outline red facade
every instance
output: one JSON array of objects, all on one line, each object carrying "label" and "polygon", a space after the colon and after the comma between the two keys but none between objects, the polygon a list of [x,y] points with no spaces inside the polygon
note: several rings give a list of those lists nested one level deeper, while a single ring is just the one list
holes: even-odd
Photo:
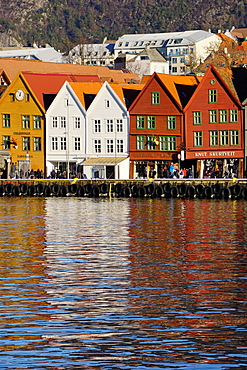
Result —
[{"label": "red facade", "polygon": [[243,138],[243,116],[240,102],[218,74],[214,67],[210,66],[204,77],[184,110],[185,122],[186,164],[194,167],[194,177],[231,177],[232,175],[243,176],[244,141]]},{"label": "red facade", "polygon": [[170,161],[177,161],[181,146],[183,134],[183,115],[181,106],[163,84],[158,75],[154,74],[150,79],[129,110],[130,116],[130,178],[143,177],[164,177],[164,173],[169,165]]}]

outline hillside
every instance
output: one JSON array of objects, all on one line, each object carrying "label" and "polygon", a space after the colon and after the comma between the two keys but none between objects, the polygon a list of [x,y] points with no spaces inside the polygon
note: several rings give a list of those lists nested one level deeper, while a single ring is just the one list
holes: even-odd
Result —
[{"label": "hillside", "polygon": [[116,39],[124,33],[146,33],[180,31],[188,29],[210,29],[215,33],[219,29],[226,30],[235,26],[236,28],[245,27],[247,22],[246,2],[237,0],[213,0],[206,2],[201,0],[96,0],[20,0],[16,2],[12,0],[1,0],[0,41],[3,39],[13,43],[12,36],[19,42],[26,46],[36,42],[41,45],[47,43],[63,52],[74,46],[78,41],[93,42],[102,42],[103,38]]}]

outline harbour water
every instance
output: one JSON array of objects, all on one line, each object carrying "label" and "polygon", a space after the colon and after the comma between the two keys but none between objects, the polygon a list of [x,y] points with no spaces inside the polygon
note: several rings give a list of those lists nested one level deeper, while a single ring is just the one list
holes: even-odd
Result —
[{"label": "harbour water", "polygon": [[194,369],[198,370],[231,369],[247,369],[247,201],[237,200],[177,199],[77,198],[0,197],[0,369],[91,369]]}]

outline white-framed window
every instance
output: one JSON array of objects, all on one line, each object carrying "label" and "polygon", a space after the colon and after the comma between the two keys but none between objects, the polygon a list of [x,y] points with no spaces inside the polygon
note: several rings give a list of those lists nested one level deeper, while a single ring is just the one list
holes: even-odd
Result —
[{"label": "white-framed window", "polygon": [[60,128],[66,128],[66,117],[65,116],[61,116],[60,119]]},{"label": "white-framed window", "polygon": [[75,137],[74,140],[74,150],[77,151],[81,150],[81,138],[79,137]]},{"label": "white-framed window", "polygon": [[76,129],[80,129],[81,127],[81,117],[74,117],[74,128]]},{"label": "white-framed window", "polygon": [[113,153],[114,151],[114,146],[113,139],[107,139],[106,142],[106,152],[109,153]]},{"label": "white-framed window", "polygon": [[61,137],[60,140],[60,146],[61,150],[66,150],[67,146],[67,142],[66,137]]},{"label": "white-framed window", "polygon": [[98,120],[93,120],[94,133],[100,133],[101,131],[101,123],[100,119],[96,119]]},{"label": "white-framed window", "polygon": [[101,140],[99,139],[95,139],[94,142],[94,152],[97,153],[101,153]]},{"label": "white-framed window", "polygon": [[217,130],[214,130],[210,131],[210,146],[218,146],[218,132]]},{"label": "white-framed window", "polygon": [[58,150],[58,138],[56,137],[52,137],[51,140],[51,150],[56,151],[54,150]]},{"label": "white-framed window", "polygon": [[228,137],[228,130],[221,130],[220,133],[220,145],[223,146],[227,146],[229,142]]},{"label": "white-framed window", "polygon": [[58,126],[58,117],[54,116],[52,118],[51,116],[52,128],[57,128]]},{"label": "white-framed window", "polygon": [[230,130],[230,145],[234,146],[238,146],[239,144],[239,131],[237,130]]},{"label": "white-framed window", "polygon": [[116,142],[117,149],[117,153],[123,153],[124,151],[123,139],[117,139]]},{"label": "white-framed window", "polygon": [[111,119],[107,119],[106,122],[106,132],[108,133],[113,132],[113,120]]},{"label": "white-framed window", "polygon": [[116,132],[123,132],[123,120],[121,119],[116,119]]}]

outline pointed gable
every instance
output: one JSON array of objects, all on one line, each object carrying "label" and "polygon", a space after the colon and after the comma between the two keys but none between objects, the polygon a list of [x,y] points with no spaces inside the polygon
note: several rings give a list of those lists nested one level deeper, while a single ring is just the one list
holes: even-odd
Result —
[{"label": "pointed gable", "polygon": [[87,110],[94,99],[100,90],[103,84],[104,83],[99,82],[91,83],[71,82],[70,81],[70,85],[74,91],[84,108]]}]

